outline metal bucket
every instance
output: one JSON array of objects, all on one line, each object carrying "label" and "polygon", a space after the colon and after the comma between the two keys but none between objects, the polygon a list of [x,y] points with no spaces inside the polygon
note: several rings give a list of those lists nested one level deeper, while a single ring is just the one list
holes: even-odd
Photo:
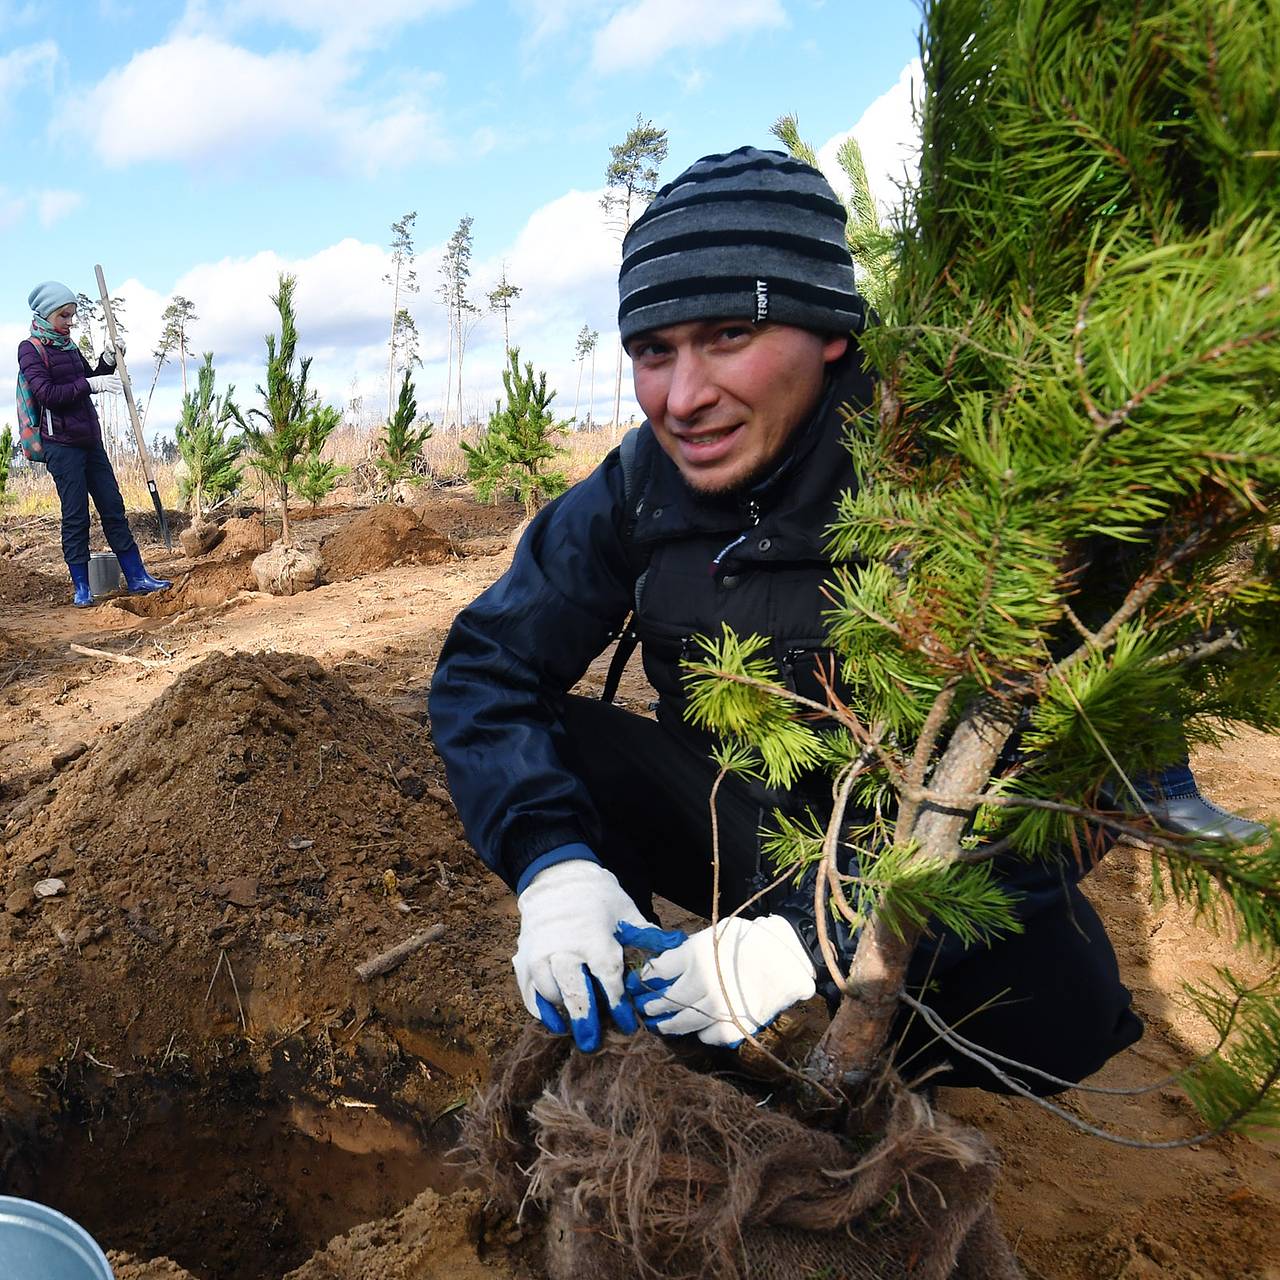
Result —
[{"label": "metal bucket", "polygon": [[104,1253],[87,1231],[71,1219],[49,1207],[14,1197],[0,1196],[0,1275],[9,1280],[114,1280],[113,1273]]},{"label": "metal bucket", "polygon": [[98,596],[119,590],[121,585],[121,572],[117,556],[111,552],[91,552],[89,564],[89,583],[92,594]]}]

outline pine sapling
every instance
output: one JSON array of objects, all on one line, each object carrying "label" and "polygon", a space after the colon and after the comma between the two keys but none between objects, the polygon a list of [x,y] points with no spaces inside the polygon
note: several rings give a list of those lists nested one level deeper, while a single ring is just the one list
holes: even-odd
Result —
[{"label": "pine sapling", "polygon": [[[1280,556],[1265,537],[1280,491],[1280,119],[1273,107],[1280,60],[1270,0],[1217,0],[1137,11],[1125,0],[932,0],[925,16],[922,168],[900,232],[888,323],[860,337],[880,380],[876,402],[847,423],[857,485],[844,495],[831,530],[828,694],[807,702],[786,688],[755,637],[711,636],[690,668],[690,717],[720,732],[724,768],[753,768],[777,785],[822,766],[832,776],[830,821],[779,824],[771,843],[790,873],[809,876],[822,952],[844,997],[806,1069],[809,1081],[856,1104],[891,1053],[889,1029],[906,1006],[958,1055],[973,1057],[1024,1097],[1044,1068],[991,1058],[905,986],[908,962],[926,929],[982,941],[1035,925],[992,874],[996,855],[1046,861],[1074,879],[1120,837],[1149,852],[1154,888],[1273,960],[1280,952],[1280,843],[1274,823],[1254,845],[1198,839],[1162,828],[1136,786],[1195,744],[1219,741],[1237,724],[1280,730]],[[1280,1125],[1280,983],[1222,971],[1218,985],[1191,993],[1220,1042],[1179,1076],[1207,1131]],[[858,940],[847,972],[829,936],[832,915],[842,916]]]},{"label": "pine sapling", "polygon": [[263,407],[250,409],[243,428],[246,446],[254,467],[258,470],[266,486],[273,490],[281,507],[283,545],[289,545],[288,501],[291,488],[295,489],[310,440],[308,417],[312,406],[307,386],[311,357],[297,358],[297,333],[293,304],[296,276],[281,273],[276,293],[270,297],[280,317],[280,335],[266,334],[267,357],[266,385],[257,387]]},{"label": "pine sapling", "polygon": [[557,425],[549,407],[556,393],[547,389],[547,373],[535,374],[531,362],[526,362],[522,374],[519,363],[519,348],[511,348],[503,375],[506,402],[499,401],[490,417],[488,429],[477,446],[461,442],[468,461],[468,475],[482,501],[492,501],[505,492],[521,501],[530,516],[543,501],[560,493],[568,486],[564,473],[542,471],[542,465],[564,452],[549,439]]},{"label": "pine sapling", "polygon": [[183,399],[181,412],[175,431],[178,452],[186,467],[181,484],[182,498],[191,500],[196,521],[203,517],[206,505],[234,492],[239,486],[244,471],[237,463],[244,446],[242,437],[226,435],[228,422],[243,425],[239,410],[233,401],[234,387],[229,386],[222,396],[215,395],[215,375],[212,352],[207,352],[198,371],[196,385]]},{"label": "pine sapling", "polygon": [[393,495],[399,482],[417,483],[420,479],[417,470],[421,462],[423,449],[433,430],[433,425],[429,419],[423,419],[421,425],[417,427],[417,405],[413,381],[406,370],[401,386],[395,412],[388,421],[378,442],[382,452],[374,461],[383,481],[386,494]]},{"label": "pine sapling", "polygon": [[10,425],[6,423],[0,431],[0,496],[4,495],[6,489],[14,447],[13,431]]},{"label": "pine sapling", "polygon": [[339,410],[332,406],[312,406],[306,418],[306,450],[294,484],[299,495],[309,502],[313,510],[337,485],[348,472],[348,468],[322,456],[326,441],[341,420]]}]

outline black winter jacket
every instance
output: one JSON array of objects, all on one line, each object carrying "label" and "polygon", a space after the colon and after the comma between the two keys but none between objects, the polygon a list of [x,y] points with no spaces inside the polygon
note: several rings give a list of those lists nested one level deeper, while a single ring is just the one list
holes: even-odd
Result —
[{"label": "black winter jacket", "polygon": [[[659,694],[658,718],[670,732],[699,737],[685,721],[681,661],[691,653],[693,636],[718,634],[724,622],[740,634],[771,636],[773,659],[791,688],[822,701],[814,673],[826,654],[821,587],[832,570],[823,546],[841,493],[857,484],[844,438],[846,405],[856,409],[871,402],[873,383],[856,350],[837,363],[820,407],[772,474],[750,491],[715,499],[693,494],[645,424],[638,438],[630,511],[617,449],[590,476],[540,512],[522,538],[508,572],[457,617],[440,656],[429,697],[432,729],[467,836],[483,860],[513,888],[526,868],[545,853],[575,842],[597,847],[601,822],[582,783],[559,763],[560,709],[565,694],[620,631],[636,599],[636,580],[644,574],[636,620],[647,677]],[[1007,854],[994,865],[1024,921],[1057,900],[1082,872],[1072,863],[1029,863]],[[811,884],[777,894],[764,909],[786,915],[824,973],[817,945]],[[824,774],[783,794],[761,790],[760,807],[830,814],[830,783]],[[939,973],[960,957],[964,945],[949,937],[939,947]],[[835,920],[836,946],[848,955],[853,941]]]},{"label": "black winter jacket", "polygon": [[601,823],[582,784],[559,764],[557,705],[618,632],[634,602],[637,577],[646,572],[637,620],[646,674],[659,695],[658,717],[671,732],[697,736],[684,722],[681,660],[690,655],[693,636],[718,634],[724,622],[740,633],[771,636],[778,666],[799,688],[816,693],[810,674],[823,645],[821,585],[831,573],[823,542],[841,492],[855,482],[844,445],[842,404],[868,405],[874,384],[855,351],[837,363],[818,413],[797,434],[786,457],[766,480],[747,493],[711,498],[693,494],[646,425],[637,444],[631,512],[627,512],[618,451],[613,451],[592,475],[545,508],[531,524],[507,573],[457,617],[440,657],[429,698],[433,736],[447,766],[451,790],[469,838],[484,861],[514,887],[524,869],[542,854],[571,843],[594,844]]}]

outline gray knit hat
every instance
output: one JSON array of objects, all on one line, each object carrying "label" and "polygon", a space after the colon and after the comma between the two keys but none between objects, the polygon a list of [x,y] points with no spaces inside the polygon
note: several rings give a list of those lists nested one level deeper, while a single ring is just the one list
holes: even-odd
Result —
[{"label": "gray knit hat", "polygon": [[743,147],[732,152],[702,157],[661,190],[625,236],[619,279],[619,329],[624,345],[636,333],[694,320],[736,318],[783,323],[822,333],[860,332],[866,324],[866,303],[856,290],[853,267],[844,234],[846,212],[820,171],[783,153]]},{"label": "gray knit hat", "polygon": [[29,293],[28,301],[32,311],[46,319],[55,311],[66,305],[77,302],[76,296],[66,285],[55,281],[45,281],[35,286]]}]

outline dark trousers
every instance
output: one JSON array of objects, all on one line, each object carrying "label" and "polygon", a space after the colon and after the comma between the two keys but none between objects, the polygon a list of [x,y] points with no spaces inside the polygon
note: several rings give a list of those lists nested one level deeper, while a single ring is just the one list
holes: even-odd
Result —
[{"label": "dark trousers", "polygon": [[90,558],[89,537],[89,497],[93,499],[108,543],[117,555],[135,550],[136,544],[127,521],[122,496],[107,453],[100,442],[85,446],[65,445],[42,437],[46,464],[57,489],[62,512],[61,531],[64,559],[70,565],[87,564]]},{"label": "dark trousers", "polygon": [[[1075,885],[1062,881],[1059,892],[1047,894],[1023,933],[967,949],[941,937],[923,939],[912,962],[908,988],[964,1037],[998,1053],[1070,1081],[1081,1080],[1140,1037],[1143,1030],[1119,975],[1116,957],[1097,914]],[[595,851],[641,908],[650,913],[654,893],[707,918],[712,902],[712,831],[708,796],[717,771],[713,762],[659,724],[600,702],[571,696],[565,705],[566,763],[584,781],[598,809],[605,833]],[[774,875],[760,856],[758,832],[767,814],[742,783],[727,777],[718,791],[716,811],[721,868],[720,909],[723,914],[741,905]],[[905,1009],[895,1032],[895,1061],[909,1080],[940,1064],[948,1069],[936,1079],[942,1085],[1008,1091],[988,1070],[951,1050]],[[1057,1092],[1056,1086],[1015,1070],[1010,1073],[1038,1094]],[[746,912],[765,915],[770,909],[767,899]]]}]

